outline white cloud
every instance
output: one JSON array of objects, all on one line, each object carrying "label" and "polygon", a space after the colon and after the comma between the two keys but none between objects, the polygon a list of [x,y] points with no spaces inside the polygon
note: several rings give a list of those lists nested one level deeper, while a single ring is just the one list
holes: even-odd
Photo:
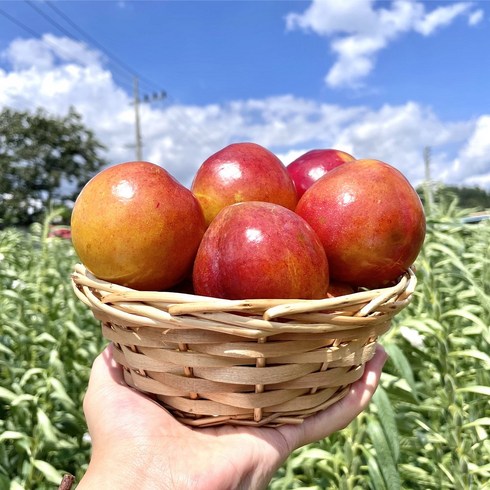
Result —
[{"label": "white cloud", "polygon": [[365,78],[374,69],[374,57],[375,53],[384,47],[386,43],[382,38],[379,38],[357,35],[350,36],[338,39],[332,42],[332,50],[338,54],[339,59],[333,66],[326,76],[325,80],[327,84],[333,87],[337,87],[345,85],[356,85],[355,81]]},{"label": "white cloud", "polygon": [[348,33],[358,33],[372,31],[377,22],[376,15],[372,8],[372,1],[360,0],[341,1],[329,0],[325,1],[313,0],[309,6],[302,14],[292,13],[286,17],[286,21],[288,29],[293,29],[298,27],[304,30],[311,30],[316,33],[322,35],[332,35],[339,32]]},{"label": "white cloud", "polygon": [[101,62],[101,54],[97,51],[92,50],[85,44],[66,37],[57,37],[49,33],[43,35],[41,39],[23,39],[21,38],[14,40],[2,54],[2,57],[12,64],[15,69],[22,69],[26,67],[45,69],[52,67],[58,59],[65,62],[73,62],[85,66],[95,65]]},{"label": "white cloud", "polygon": [[473,3],[465,2],[456,2],[446,6],[438,7],[427,13],[424,2],[408,0],[395,0],[390,3],[381,2],[382,7],[377,8],[378,3],[373,0],[313,0],[303,13],[290,13],[286,18],[287,29],[300,29],[313,32],[329,39],[332,52],[336,55],[336,60],[325,77],[325,82],[332,87],[355,87],[361,85],[363,80],[371,73],[375,66],[377,53],[404,34],[412,31],[427,36],[448,25],[458,17],[464,15],[468,15],[468,24],[473,27],[483,19],[483,10],[474,10]]},{"label": "white cloud", "polygon": [[[199,165],[211,154],[234,141],[254,141],[275,151],[286,164],[304,152],[314,148],[337,148],[348,152],[359,158],[377,158],[397,166],[416,186],[423,178],[423,150],[425,146],[432,146],[432,177],[451,183],[485,183],[490,187],[490,162],[485,158],[489,153],[490,113],[472,121],[443,122],[431,109],[415,102],[371,108],[359,104],[345,107],[287,95],[279,95],[262,99],[235,100],[225,104],[211,104],[203,106],[170,105],[154,106],[141,104],[141,122],[144,158],[161,165],[185,185],[189,185]],[[8,70],[0,70],[0,110],[6,107],[22,110],[33,110],[40,106],[52,114],[65,115],[72,105],[82,115],[84,122],[107,147],[107,158],[112,164],[134,159],[134,109],[130,95],[117,86],[98,53],[87,50],[84,45],[74,46],[71,40],[53,38],[60,49],[69,46],[79,53],[75,59],[62,59],[52,45],[39,40],[14,41],[2,56],[9,56],[10,66]],[[26,54],[29,46],[39,55],[29,63]]]},{"label": "white cloud", "polygon": [[437,8],[424,16],[415,23],[414,29],[418,32],[426,36],[434,33],[437,29],[448,25],[457,17],[462,14],[467,12],[471,8],[471,4],[467,3],[455,3],[455,4]]},{"label": "white cloud", "polygon": [[454,161],[448,176],[453,181],[460,181],[465,184],[472,185],[476,184],[490,186],[490,115],[483,115],[477,119],[472,133],[467,142],[461,149],[458,156]]},{"label": "white cloud", "polygon": [[468,23],[471,27],[478,24],[483,20],[484,14],[483,10],[480,9],[473,12],[468,16]]},{"label": "white cloud", "polygon": [[15,71],[30,68],[36,67],[43,70],[51,68],[54,63],[54,55],[51,50],[47,50],[44,43],[40,43],[38,39],[17,39],[12,41],[6,50],[2,52],[1,57],[11,64]]}]

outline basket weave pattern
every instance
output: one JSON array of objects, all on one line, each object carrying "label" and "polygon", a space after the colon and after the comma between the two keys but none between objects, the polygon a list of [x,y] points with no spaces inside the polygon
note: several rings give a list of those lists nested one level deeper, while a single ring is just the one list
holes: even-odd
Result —
[{"label": "basket weave pattern", "polygon": [[123,366],[126,384],[153,396],[180,421],[191,426],[208,426],[224,424],[263,426],[276,426],[289,423],[300,423],[307,417],[345,397],[351,384],[362,376],[365,363],[374,355],[377,339],[390,328],[392,318],[409,303],[416,284],[415,272],[408,270],[394,286],[320,300],[224,300],[174,292],[155,292],[137,291],[96,279],[83,265],[77,265],[72,275],[72,283],[76,294],[92,311],[101,324],[103,336],[113,343],[115,360]]}]

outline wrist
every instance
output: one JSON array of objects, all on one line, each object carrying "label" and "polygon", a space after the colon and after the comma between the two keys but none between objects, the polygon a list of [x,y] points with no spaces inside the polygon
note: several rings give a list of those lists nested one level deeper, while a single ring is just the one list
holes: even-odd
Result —
[{"label": "wrist", "polygon": [[184,482],[173,481],[170,463],[163,454],[157,459],[153,456],[147,458],[140,452],[133,449],[126,452],[118,451],[114,453],[105,452],[100,454],[94,450],[89,465],[85,474],[77,487],[77,490],[92,490],[96,488],[109,488],[113,490],[126,490],[136,488],[141,488],[147,490],[159,489],[170,490],[185,490],[193,488]]},{"label": "wrist", "polygon": [[[87,470],[76,490],[92,490],[96,488],[109,488],[113,490],[126,490],[137,488],[148,490],[206,490],[210,488],[214,490],[264,490],[281,462],[278,454],[274,450],[271,458],[244,458],[237,465],[226,451],[215,453],[212,457],[208,454],[194,452],[192,446],[174,450],[175,446],[167,439],[165,446],[153,447],[145,442],[140,445],[132,443],[125,447],[120,443],[116,448],[106,444],[102,447],[94,445],[92,456]],[[178,457],[187,453],[187,457]]]},{"label": "wrist", "polygon": [[137,488],[148,490],[202,490],[212,488],[216,490],[261,490],[267,486],[256,484],[257,476],[257,468],[252,468],[247,472],[235,474],[227,464],[226,459],[219,461],[212,462],[204,458],[195,458],[191,453],[188,458],[175,458],[173,452],[148,450],[141,449],[137,450],[133,447],[126,450],[120,448],[116,451],[94,451],[85,475],[77,486],[77,490],[92,490],[96,488],[109,488],[113,490],[126,490]]}]

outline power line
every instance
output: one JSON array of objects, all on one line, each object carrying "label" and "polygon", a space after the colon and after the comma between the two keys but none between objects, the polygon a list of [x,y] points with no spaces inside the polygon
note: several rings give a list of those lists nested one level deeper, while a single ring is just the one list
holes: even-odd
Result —
[{"label": "power line", "polygon": [[24,24],[6,12],[2,9],[0,9],[0,15],[2,15],[21,28],[27,32],[35,37],[42,37],[41,34],[40,34]]},{"label": "power line", "polygon": [[[100,43],[82,29],[65,14],[48,0],[44,2],[47,5],[74,29],[91,43],[95,45],[104,53],[108,56],[109,61],[123,69],[127,73],[123,76],[131,75],[132,79],[133,104],[135,109],[135,126],[136,140],[135,145],[137,157],[141,155],[142,141],[139,118],[139,103],[148,103],[167,98],[166,92],[160,89],[157,84],[139,74],[129,66],[109,51]],[[172,119],[176,122],[179,128],[185,129],[184,134],[191,135],[198,141],[204,141],[203,135],[206,136],[190,119],[187,115],[178,113],[173,115]],[[45,43],[53,47],[67,56],[71,55],[63,48],[57,44],[46,39],[38,32],[23,23],[0,8],[0,14],[33,36],[37,37]],[[31,0],[25,0],[25,2],[58,29],[69,37],[79,41],[75,36],[50,16],[37,7]],[[146,94],[140,99],[139,92],[139,82],[140,80],[154,88],[158,86],[158,91],[153,91],[152,95]]]},{"label": "power line", "polygon": [[[54,49],[65,56],[69,59],[73,55],[68,50],[55,42],[47,39],[39,32],[33,29],[22,22],[16,18],[12,16],[2,9],[0,9],[0,15],[2,15],[16,25],[32,36],[39,39],[42,42],[48,46]],[[129,82],[122,81],[122,85],[126,85],[130,91]],[[71,33],[68,37],[72,38]]]},{"label": "power line", "polygon": [[[160,87],[152,81],[144,77],[111,52],[106,48],[92,36],[82,29],[63,12],[50,1],[46,0],[45,3],[49,7],[66,22],[77,32],[84,37],[89,40],[89,42],[95,45],[111,59],[114,63],[118,65],[126,71],[133,77],[137,77],[141,81],[154,88],[158,88],[160,91]],[[29,0],[26,1],[31,4]]]},{"label": "power line", "polygon": [[40,15],[62,32],[69,37],[72,37],[72,34],[48,15],[43,12],[40,8],[35,5],[35,3],[29,0],[25,0],[28,5],[33,9]]},{"label": "power line", "polygon": [[[116,68],[121,67],[125,73],[125,77],[129,74],[133,80],[133,102],[135,114],[135,138],[136,160],[142,160],[142,144],[141,126],[139,112],[139,105],[141,101],[139,94],[139,83],[140,79],[145,81],[148,85],[156,87],[157,85],[138,74],[138,73],[108,50],[92,36],[83,30],[64,13],[48,1],[44,2],[73,29],[83,37],[87,39],[108,57],[108,61],[114,63]],[[37,6],[31,0],[24,0],[28,5],[52,25],[69,38],[79,39],[71,32]],[[167,96],[164,90],[154,91],[152,95],[147,94],[143,96],[143,102],[150,102],[163,99]],[[30,30],[31,34],[37,34],[32,30]],[[23,29],[28,27],[22,25]],[[20,23],[16,22],[17,26]]]},{"label": "power line", "polygon": [[[66,29],[52,18],[35,5],[35,3],[28,0],[25,2],[40,15],[60,31],[71,39],[75,38],[75,40],[80,41],[71,32]],[[120,74],[122,78],[121,85],[125,85],[128,91],[132,91],[131,86],[129,81],[126,81],[123,79],[129,77],[125,71],[120,71],[116,65],[112,71]],[[23,24],[16,21],[16,24],[27,30],[30,34],[34,34],[40,37],[43,42],[46,42],[46,41],[42,36]],[[57,49],[61,49],[59,46],[48,42],[46,43],[57,47]]]}]

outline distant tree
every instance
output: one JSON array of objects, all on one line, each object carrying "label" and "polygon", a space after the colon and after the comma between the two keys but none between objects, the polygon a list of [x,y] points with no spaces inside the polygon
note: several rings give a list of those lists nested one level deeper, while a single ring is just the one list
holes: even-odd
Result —
[{"label": "distant tree", "polygon": [[[464,209],[473,209],[476,211],[482,211],[490,209],[490,192],[487,191],[479,187],[457,186],[447,186],[441,184],[433,187],[433,198],[438,201],[446,199],[452,200],[456,199],[459,208]],[[423,202],[426,200],[426,193],[424,187],[420,185],[417,190]]]},{"label": "distant tree", "polygon": [[106,163],[97,153],[105,148],[94,136],[93,132],[85,127],[81,121],[81,116],[71,109],[65,117],[51,117],[41,110],[31,113],[4,109],[0,114],[0,227],[28,225],[35,221],[50,207],[65,206],[69,207],[87,180],[95,174]]},{"label": "distant tree", "polygon": [[481,210],[490,209],[490,193],[481,188],[477,187],[464,187],[448,186],[447,191],[453,193],[458,196],[459,203],[460,207],[467,209],[468,208],[476,208],[477,210]]}]

